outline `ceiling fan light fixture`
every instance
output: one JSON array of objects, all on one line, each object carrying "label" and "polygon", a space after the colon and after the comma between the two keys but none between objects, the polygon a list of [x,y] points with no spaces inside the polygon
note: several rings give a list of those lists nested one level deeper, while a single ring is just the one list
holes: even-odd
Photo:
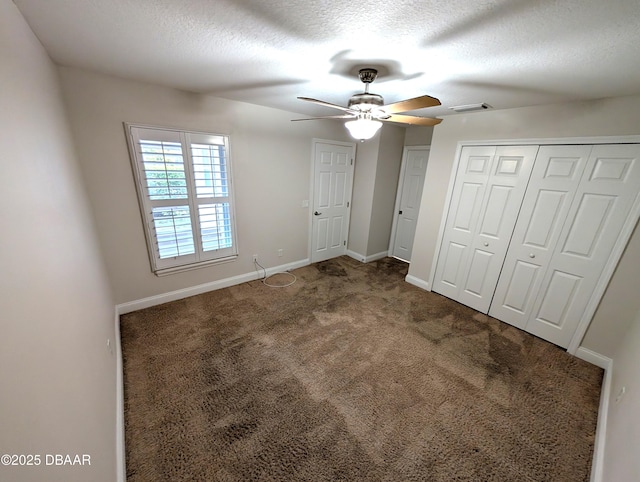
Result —
[{"label": "ceiling fan light fixture", "polygon": [[358,140],[362,141],[370,139],[375,135],[382,125],[382,122],[368,118],[361,117],[355,120],[346,122],[345,126],[349,131],[352,137]]},{"label": "ceiling fan light fixture", "polygon": [[308,97],[298,97],[298,99],[342,111],[342,115],[334,115],[308,118],[304,119],[292,119],[292,121],[323,119],[354,119],[344,123],[352,137],[361,141],[372,138],[381,127],[383,121],[405,124],[433,126],[441,123],[441,119],[399,114],[409,111],[442,105],[437,98],[426,95],[386,104],[382,96],[368,91],[369,86],[376,78],[377,70],[370,68],[360,69],[359,75],[360,79],[365,85],[365,92],[352,95],[346,107],[328,102]]}]

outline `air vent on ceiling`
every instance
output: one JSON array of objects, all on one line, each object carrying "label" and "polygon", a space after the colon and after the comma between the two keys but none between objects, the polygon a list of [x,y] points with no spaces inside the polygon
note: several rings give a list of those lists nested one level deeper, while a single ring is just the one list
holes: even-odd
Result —
[{"label": "air vent on ceiling", "polygon": [[450,107],[450,109],[455,111],[458,112],[469,112],[489,109],[493,107],[485,103],[480,103],[478,104],[472,104],[456,106]]}]

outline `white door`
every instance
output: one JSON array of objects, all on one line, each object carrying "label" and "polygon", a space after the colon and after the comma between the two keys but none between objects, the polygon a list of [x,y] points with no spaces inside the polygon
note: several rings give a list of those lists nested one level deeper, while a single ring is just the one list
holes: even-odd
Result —
[{"label": "white door", "polygon": [[421,200],[429,152],[429,146],[413,146],[404,148],[401,177],[399,185],[398,200],[396,204],[396,214],[393,239],[392,256],[405,261],[410,261],[418,216]]},{"label": "white door", "polygon": [[534,146],[471,147],[462,148],[459,165],[436,269],[433,290],[484,313],[488,311],[526,188],[538,147]]},{"label": "white door", "polygon": [[355,144],[322,142],[314,141],[314,181],[312,211],[312,226],[311,261],[316,262],[346,254],[353,175],[353,161],[355,157]]},{"label": "white door", "polygon": [[491,316],[523,329],[529,318],[546,269],[549,264],[591,152],[592,146],[577,146],[541,146],[538,153],[513,236],[489,312]]},{"label": "white door", "polygon": [[568,346],[589,302],[622,228],[625,224],[640,190],[640,145],[598,145],[593,147],[572,204],[543,278],[539,292],[533,305],[531,314],[525,326],[526,331],[563,347]]}]

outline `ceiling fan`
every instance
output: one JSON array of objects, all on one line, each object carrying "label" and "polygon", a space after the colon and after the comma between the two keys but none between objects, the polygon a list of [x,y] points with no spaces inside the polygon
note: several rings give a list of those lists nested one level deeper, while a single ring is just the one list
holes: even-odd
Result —
[{"label": "ceiling fan", "polygon": [[442,105],[438,99],[425,95],[385,105],[382,96],[369,92],[369,86],[377,77],[377,70],[372,68],[359,69],[359,78],[365,85],[364,93],[355,94],[349,100],[347,107],[307,97],[298,97],[298,99],[341,110],[345,114],[292,120],[297,121],[323,119],[354,119],[345,123],[345,125],[353,137],[362,141],[369,139],[378,131],[384,121],[416,125],[431,126],[439,124],[443,119],[421,117],[399,114],[408,111]]}]

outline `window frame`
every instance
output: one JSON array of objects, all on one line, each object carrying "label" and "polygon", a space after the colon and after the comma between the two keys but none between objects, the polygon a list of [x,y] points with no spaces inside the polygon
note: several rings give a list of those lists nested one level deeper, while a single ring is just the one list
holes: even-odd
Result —
[{"label": "window frame", "polygon": [[[158,276],[181,272],[232,261],[238,258],[238,249],[230,140],[228,135],[129,123],[124,123],[135,185],[151,268],[152,272]],[[140,143],[145,140],[163,142],[179,142],[182,153],[182,163],[185,177],[187,196],[168,199],[151,199]],[[186,254],[161,258],[160,253],[160,245],[157,239],[153,209],[164,207],[188,208],[194,252]],[[211,195],[200,195],[193,159],[193,145],[208,145],[223,146],[224,152],[227,196],[215,195],[213,187]],[[229,225],[231,232],[231,246],[205,251],[202,233],[203,216],[200,210],[203,206],[212,207],[226,204],[228,207]]]}]

